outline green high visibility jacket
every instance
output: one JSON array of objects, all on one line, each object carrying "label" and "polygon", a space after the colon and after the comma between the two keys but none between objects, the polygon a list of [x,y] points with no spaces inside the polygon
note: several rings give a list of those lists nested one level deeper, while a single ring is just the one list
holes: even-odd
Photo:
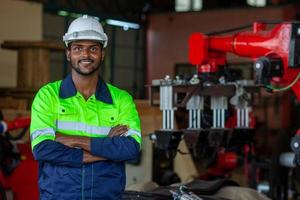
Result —
[{"label": "green high visibility jacket", "polygon": [[[31,122],[30,130],[32,147],[34,156],[39,162],[39,183],[41,199],[120,199],[125,186],[125,168],[124,161],[136,159],[140,150],[141,138],[140,120],[135,105],[131,96],[126,92],[106,83],[99,78],[95,94],[85,100],[75,87],[70,74],[62,81],[53,82],[46,85],[40,89],[35,98],[32,105]],[[55,133],[76,136],[85,136],[91,138],[91,154],[107,158],[107,161],[100,161],[89,164],[82,164],[83,152],[81,149],[71,148],[55,141]],[[108,137],[110,128],[117,125],[127,125],[129,129],[126,136]]]}]

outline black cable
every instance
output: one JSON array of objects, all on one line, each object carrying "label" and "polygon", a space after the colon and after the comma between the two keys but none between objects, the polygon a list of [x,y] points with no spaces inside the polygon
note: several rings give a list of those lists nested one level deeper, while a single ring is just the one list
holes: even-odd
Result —
[{"label": "black cable", "polygon": [[[253,26],[253,24],[249,24],[241,26],[240,26],[233,28],[223,30],[219,31],[209,32],[205,34],[207,35],[216,35],[232,32],[245,29],[249,28]],[[282,21],[257,21],[258,23],[269,24],[278,24],[284,22]]]},{"label": "black cable", "polygon": [[28,129],[29,128],[24,128],[20,133],[15,136],[11,135],[9,132],[5,132],[5,137],[9,139],[9,140],[13,140],[13,141],[21,139],[26,133],[26,132]]},{"label": "black cable", "polygon": [[5,190],[1,183],[0,184],[0,194],[1,200],[7,200],[7,198]]},{"label": "black cable", "polygon": [[249,28],[252,27],[252,24],[249,24],[245,25],[233,28],[223,30],[219,31],[211,32],[205,34],[207,35],[218,35],[222,34],[236,31]]},{"label": "black cable", "polygon": [[178,149],[177,148],[177,152],[181,154],[182,155],[187,155],[192,153],[189,152],[183,152],[182,150]]}]

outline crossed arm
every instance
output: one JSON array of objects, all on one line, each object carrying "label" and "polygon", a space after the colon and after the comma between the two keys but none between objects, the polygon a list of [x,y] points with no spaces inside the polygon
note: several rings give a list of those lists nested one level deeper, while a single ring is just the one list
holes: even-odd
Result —
[{"label": "crossed arm", "polygon": [[[83,163],[90,163],[103,160],[107,160],[107,158],[102,157],[93,155],[89,152],[91,152],[91,138],[87,137],[79,136],[66,136],[59,133],[57,133],[56,136],[56,141],[62,144],[71,148],[79,148],[83,150]],[[124,135],[128,131],[128,127],[124,125],[117,125],[111,129],[108,135],[110,137],[118,137]]]}]

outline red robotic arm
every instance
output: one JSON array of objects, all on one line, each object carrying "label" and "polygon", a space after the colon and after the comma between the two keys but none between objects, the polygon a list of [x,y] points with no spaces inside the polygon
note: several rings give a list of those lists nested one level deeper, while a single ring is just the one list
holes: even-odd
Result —
[{"label": "red robotic arm", "polygon": [[189,43],[189,59],[191,64],[197,65],[197,69],[199,73],[213,73],[218,71],[218,67],[226,65],[226,60],[227,53],[232,53],[239,56],[254,59],[254,69],[256,73],[256,79],[257,83],[267,86],[271,83],[275,84],[288,85],[292,84],[292,88],[299,101],[300,99],[300,83],[297,81],[299,77],[300,67],[300,24],[287,22],[275,25],[271,30],[266,30],[266,24],[254,22],[253,25],[253,29],[251,32],[247,31],[235,33],[233,35],[217,36],[215,35],[211,36],[199,33],[195,33],[190,36]]},{"label": "red robotic arm", "polygon": [[31,117],[21,117],[17,118],[12,121],[0,121],[0,133],[5,133],[7,131],[16,130],[14,129],[28,128],[30,124],[31,119],[29,118]]}]

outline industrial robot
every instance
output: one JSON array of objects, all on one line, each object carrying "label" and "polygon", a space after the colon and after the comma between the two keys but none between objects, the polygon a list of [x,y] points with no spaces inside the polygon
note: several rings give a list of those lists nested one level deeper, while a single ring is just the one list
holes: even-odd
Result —
[{"label": "industrial robot", "polygon": [[[162,115],[162,128],[150,135],[150,139],[155,143],[155,148],[164,151],[167,158],[173,158],[179,151],[177,147],[180,141],[184,138],[192,154],[208,164],[209,168],[204,177],[221,176],[237,167],[242,162],[247,165],[255,155],[253,147],[253,141],[256,125],[252,104],[253,98],[263,89],[271,93],[281,92],[291,89],[299,101],[300,99],[300,23],[290,22],[269,23],[265,22],[254,22],[253,24],[223,31],[205,34],[197,32],[192,34],[189,39],[189,61],[196,69],[196,73],[188,79],[177,76],[173,78],[167,76],[158,80],[153,80],[150,89],[150,101],[152,105],[159,105]],[[227,62],[229,54],[252,60],[254,77],[249,80],[243,80],[233,77]],[[293,153],[282,155],[281,161],[283,166],[295,166],[300,165],[300,130],[292,138],[290,144]],[[175,129],[176,112],[184,109],[188,114],[188,124],[186,128]],[[159,104],[155,100],[156,94],[159,94]]]}]

